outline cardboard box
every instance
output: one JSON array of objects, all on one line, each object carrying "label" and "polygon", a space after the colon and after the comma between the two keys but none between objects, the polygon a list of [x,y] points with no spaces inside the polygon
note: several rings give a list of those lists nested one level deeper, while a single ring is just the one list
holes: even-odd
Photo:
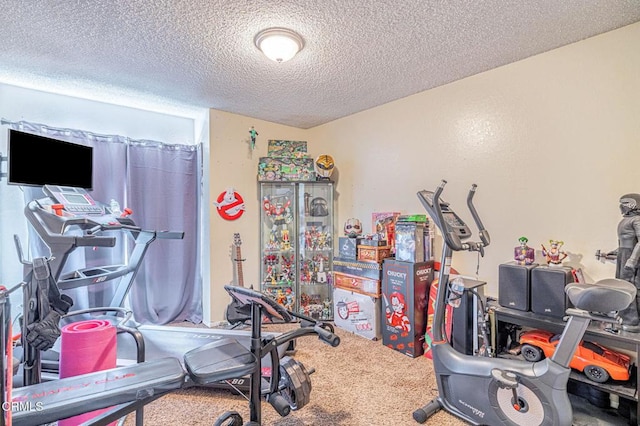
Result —
[{"label": "cardboard box", "polygon": [[395,227],[395,237],[396,241],[395,246],[396,250],[395,255],[396,260],[417,263],[424,262],[431,259],[431,237],[427,223],[413,222],[404,222],[398,221]]},{"label": "cardboard box", "polygon": [[333,271],[345,274],[377,280],[381,280],[382,266],[381,264],[372,262],[364,262],[341,258],[334,258],[333,263]]},{"label": "cardboard box", "polygon": [[374,212],[372,215],[372,232],[379,235],[379,238],[387,241],[391,247],[391,254],[395,253],[395,225],[401,213],[399,212]]},{"label": "cardboard box", "polygon": [[357,246],[361,240],[357,238],[339,237],[338,253],[340,258],[348,260],[353,261],[357,260]]},{"label": "cardboard box", "polygon": [[290,157],[299,158],[307,156],[307,142],[305,141],[272,140],[268,140],[268,148],[267,155],[270,157]]},{"label": "cardboard box", "polygon": [[363,238],[358,243],[358,245],[368,246],[377,247],[382,247],[387,246],[389,245],[387,241],[388,240],[382,240],[378,239],[378,240]]},{"label": "cardboard box", "polygon": [[434,265],[433,261],[418,263],[403,262],[387,259],[383,263],[382,298],[381,328],[383,344],[406,355],[413,357],[419,356],[424,353],[423,341],[426,329],[429,291],[434,275]]},{"label": "cardboard box", "polygon": [[258,181],[316,181],[316,176],[314,166],[314,162],[312,158],[267,157],[260,157],[258,167]]},{"label": "cardboard box", "polygon": [[379,340],[381,336],[380,329],[380,299],[368,296],[342,289],[336,288],[333,293],[334,309],[334,322],[336,326],[371,340]]},{"label": "cardboard box", "polygon": [[381,291],[381,281],[374,279],[355,276],[333,271],[333,283],[334,287],[356,292],[373,297],[380,297]]},{"label": "cardboard box", "polygon": [[374,246],[359,245],[357,248],[358,252],[357,258],[359,261],[380,263],[386,258],[391,257],[391,246],[386,246],[382,247]]}]

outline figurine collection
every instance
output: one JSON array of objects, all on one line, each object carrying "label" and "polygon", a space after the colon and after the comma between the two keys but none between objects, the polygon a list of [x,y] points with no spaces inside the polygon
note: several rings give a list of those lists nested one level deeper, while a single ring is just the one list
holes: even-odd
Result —
[{"label": "figurine collection", "polygon": [[[325,153],[314,158],[307,152],[307,141],[269,139],[267,145],[267,155],[258,159],[258,177],[262,202],[261,217],[262,227],[260,243],[263,261],[261,265],[261,288],[287,309],[305,314],[317,319],[329,320],[333,318],[332,294],[333,228],[333,202],[334,186],[330,178],[336,167],[333,157]],[[250,133],[253,143],[257,132],[251,127]]]},{"label": "figurine collection", "polygon": [[[548,266],[562,266],[563,261],[568,257],[568,253],[562,250],[563,242],[564,241],[549,239],[549,249],[543,244],[541,244],[541,251]],[[514,260],[517,265],[533,265],[535,261],[535,250],[528,245],[528,237],[523,236],[518,239],[520,245],[514,248]]]}]

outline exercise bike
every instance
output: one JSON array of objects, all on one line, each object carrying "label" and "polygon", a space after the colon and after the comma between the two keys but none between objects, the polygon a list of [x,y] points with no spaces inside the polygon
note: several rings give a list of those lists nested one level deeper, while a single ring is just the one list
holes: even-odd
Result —
[{"label": "exercise bike", "polygon": [[567,393],[567,382],[571,371],[569,364],[591,320],[620,324],[617,312],[625,308],[635,299],[636,289],[630,282],[610,278],[594,284],[569,284],[564,289],[574,307],[567,310],[568,320],[554,355],[534,363],[511,359],[476,357],[457,352],[447,340],[444,331],[444,312],[450,296],[449,276],[453,251],[466,251],[484,253],[484,248],[490,244],[490,238],[473,204],[473,199],[477,186],[473,185],[468,193],[467,205],[478,228],[480,241],[470,241],[471,230],[445,201],[440,198],[446,184],[444,179],[435,191],[421,190],[417,195],[443,236],[444,242],[441,264],[440,281],[435,304],[432,347],[433,363],[439,395],[426,405],[413,412],[413,419],[422,424],[434,414],[442,409],[474,425],[525,425],[570,426],[572,422],[572,409]]}]

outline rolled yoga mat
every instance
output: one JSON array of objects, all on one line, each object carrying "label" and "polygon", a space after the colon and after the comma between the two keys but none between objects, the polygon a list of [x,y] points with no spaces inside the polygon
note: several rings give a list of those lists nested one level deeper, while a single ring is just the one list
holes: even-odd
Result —
[{"label": "rolled yoga mat", "polygon": [[[68,324],[61,329],[60,365],[59,370],[60,378],[64,378],[116,367],[117,352],[116,341],[117,343],[116,328],[107,320],[87,320]],[[105,408],[57,422],[59,426],[74,426],[82,423],[109,409]]]}]

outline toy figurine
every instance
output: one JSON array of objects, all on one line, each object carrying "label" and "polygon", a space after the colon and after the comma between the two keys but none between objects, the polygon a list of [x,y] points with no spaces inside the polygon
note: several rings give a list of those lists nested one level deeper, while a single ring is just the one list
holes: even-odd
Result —
[{"label": "toy figurine", "polygon": [[565,244],[561,241],[555,240],[549,240],[550,248],[548,251],[544,245],[542,245],[542,253],[546,258],[548,266],[561,266],[562,262],[568,255],[567,253],[561,250],[562,245]]},{"label": "toy figurine", "polygon": [[326,320],[330,319],[331,315],[331,301],[327,299],[326,298],[323,302],[322,315],[322,319]]},{"label": "toy figurine", "polygon": [[[631,282],[640,290],[640,194],[630,193],[622,196],[619,201],[619,208],[623,216],[617,227],[618,243],[618,248],[614,251],[606,254],[608,256],[616,259],[616,272],[615,277]],[[640,332],[640,294],[637,294],[635,302],[631,303],[629,307],[619,312],[622,322],[623,329],[630,332]]]},{"label": "toy figurine", "polygon": [[285,292],[284,307],[288,310],[293,310],[294,306],[294,301],[295,301],[294,297],[292,293],[292,289],[291,288],[287,288]]},{"label": "toy figurine", "polygon": [[332,156],[324,154],[317,157],[314,163],[316,174],[319,180],[329,180],[334,170],[335,166],[334,160]]},{"label": "toy figurine", "polygon": [[362,225],[359,219],[355,218],[351,218],[346,221],[344,228],[344,235],[350,238],[354,238],[358,237],[362,235]]},{"label": "toy figurine", "polygon": [[258,133],[255,129],[254,126],[251,126],[250,130],[249,130],[251,142],[251,148],[252,150],[255,149],[256,139],[258,135]]},{"label": "toy figurine", "polygon": [[290,208],[291,201],[285,197],[285,202],[283,203],[279,201],[274,205],[267,196],[263,198],[263,208],[267,217],[268,217],[273,221],[272,232],[274,235],[280,226],[283,230],[287,230],[287,224],[292,223],[293,217]]},{"label": "toy figurine", "polygon": [[514,258],[518,265],[530,265],[534,263],[535,257],[535,250],[527,245],[528,239],[523,236],[518,239],[520,245],[514,248]]}]

